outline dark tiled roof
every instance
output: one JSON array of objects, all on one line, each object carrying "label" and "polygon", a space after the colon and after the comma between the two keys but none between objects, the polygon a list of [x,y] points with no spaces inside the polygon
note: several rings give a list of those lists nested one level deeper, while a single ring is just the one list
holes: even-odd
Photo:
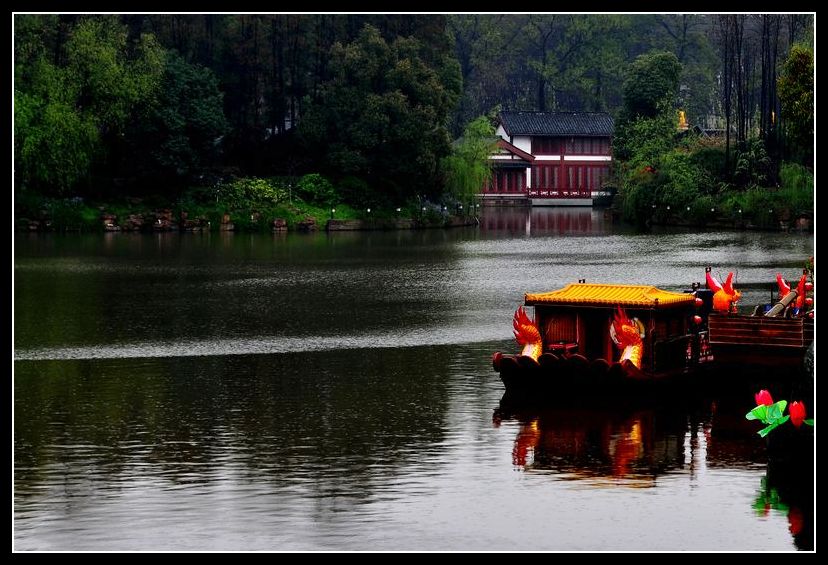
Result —
[{"label": "dark tiled roof", "polygon": [[524,112],[506,111],[500,113],[500,120],[509,135],[571,135],[594,136],[611,136],[614,129],[614,123],[612,117],[606,113],[580,112]]}]

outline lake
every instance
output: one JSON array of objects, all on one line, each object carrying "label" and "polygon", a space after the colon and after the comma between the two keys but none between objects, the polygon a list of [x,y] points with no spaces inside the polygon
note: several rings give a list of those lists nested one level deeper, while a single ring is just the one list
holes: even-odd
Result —
[{"label": "lake", "polygon": [[609,222],[600,209],[485,209],[479,227],[444,230],[299,234],[16,234],[14,245],[14,549],[21,550],[790,550],[814,548],[813,468],[775,468],[755,422],[744,421],[755,391],[721,397],[710,391],[654,402],[616,402],[600,398],[549,398],[529,407],[502,401],[504,387],[490,365],[493,351],[517,352],[510,322],[525,293],[552,290],[574,281],[650,284],[677,292],[703,279],[706,264],[721,278],[733,269],[745,308],[769,300],[777,271],[793,280],[814,251],[813,234],[669,230],[640,235]]}]

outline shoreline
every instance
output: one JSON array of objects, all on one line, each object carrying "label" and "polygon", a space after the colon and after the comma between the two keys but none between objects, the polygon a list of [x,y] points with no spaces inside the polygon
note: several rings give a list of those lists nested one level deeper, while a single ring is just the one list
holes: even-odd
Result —
[{"label": "shoreline", "polygon": [[[96,219],[69,226],[56,222],[52,216],[44,215],[37,219],[22,217],[16,218],[14,232],[19,233],[164,233],[169,232],[190,233],[213,232],[243,233],[330,232],[379,231],[401,231],[479,226],[481,222],[479,214],[465,215],[442,214],[430,212],[421,217],[333,218],[322,221],[317,217],[306,215],[303,219],[269,218],[255,211],[250,214],[250,221],[234,222],[233,220],[242,216],[225,213],[220,216],[211,215],[216,222],[211,222],[205,214],[191,219],[187,211],[180,211],[175,219],[172,208],[159,208],[149,212],[125,213],[118,215],[106,212],[104,208]],[[760,231],[784,233],[814,234],[813,222],[806,218],[798,218],[791,220],[779,220],[773,225],[761,225],[742,220],[717,220],[699,223],[673,217],[647,220],[644,231],[659,230],[663,228],[680,228],[686,230],[726,230],[739,232]],[[627,225],[613,208],[594,207],[590,210],[602,212],[607,221],[614,224]],[[502,208],[488,205],[482,208],[490,210]],[[512,205],[502,209],[515,209]],[[531,212],[531,207],[524,208]]]},{"label": "shoreline", "polygon": [[67,228],[53,229],[51,220],[30,220],[23,218],[17,220],[15,233],[82,233],[86,234],[101,233],[183,233],[289,233],[340,232],[369,231],[398,231],[432,229],[443,229],[478,226],[480,222],[478,216],[460,216],[448,215],[443,221],[419,220],[414,218],[328,219],[323,226],[319,226],[311,219],[299,222],[291,226],[283,219],[277,218],[272,221],[270,229],[252,229],[248,227],[237,226],[231,222],[222,222],[215,228],[209,221],[187,220],[175,222],[159,217],[153,221],[137,223],[128,220],[126,226],[106,222],[100,229]]}]

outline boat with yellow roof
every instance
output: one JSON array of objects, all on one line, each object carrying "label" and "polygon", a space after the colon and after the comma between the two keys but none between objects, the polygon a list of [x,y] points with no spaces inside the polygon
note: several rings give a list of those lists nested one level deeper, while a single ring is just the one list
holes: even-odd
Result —
[{"label": "boat with yellow roof", "polygon": [[[767,304],[765,313],[758,307],[751,316],[739,315],[735,306],[742,294],[733,288],[733,273],[721,284],[707,267],[707,289],[695,282],[687,292],[673,292],[646,285],[588,283],[583,279],[552,292],[524,294],[524,306],[535,309],[531,318],[523,307],[519,307],[513,318],[514,337],[522,349],[518,354],[494,353],[492,363],[508,390],[599,386],[610,389],[657,383],[679,383],[702,367],[763,365],[777,358],[781,364],[789,367],[802,362],[802,355],[813,339],[813,312],[810,298],[806,302],[804,277],[799,292],[801,307],[790,319],[783,316],[787,304],[793,304],[790,295],[775,307]],[[780,297],[786,289],[780,285]]]},{"label": "boat with yellow roof", "polygon": [[[541,384],[554,374],[558,376],[578,373],[608,382],[623,380],[646,381],[684,373],[700,361],[701,354],[697,331],[693,320],[704,301],[691,293],[668,292],[648,285],[592,284],[582,280],[555,291],[525,294],[524,304],[534,308],[534,319],[530,319],[523,308],[519,308],[514,317],[515,338],[524,349],[517,355],[494,353],[493,364],[508,388],[513,384]],[[560,379],[555,377],[556,385],[560,385]]]}]

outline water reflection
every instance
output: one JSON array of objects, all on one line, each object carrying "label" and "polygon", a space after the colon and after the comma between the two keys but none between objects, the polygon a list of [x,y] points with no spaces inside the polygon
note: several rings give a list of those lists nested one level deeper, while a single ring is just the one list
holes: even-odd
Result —
[{"label": "water reflection", "polygon": [[599,398],[599,406],[571,407],[551,406],[514,399],[505,395],[493,413],[493,425],[497,428],[510,421],[519,424],[511,448],[511,463],[516,470],[531,475],[548,475],[556,480],[572,481],[589,489],[646,488],[664,487],[668,478],[685,476],[692,482],[736,468],[766,468],[752,505],[755,516],[764,521],[773,515],[785,518],[797,549],[812,550],[814,545],[813,449],[806,434],[802,434],[789,445],[769,450],[768,446],[743,417],[745,401],[736,396],[713,399],[666,398],[638,400],[631,407],[629,398],[614,404]]},{"label": "water reflection", "polygon": [[609,233],[612,228],[612,221],[606,217],[605,210],[589,207],[516,207],[492,210],[484,209],[480,218],[481,231],[486,232],[498,231],[518,235],[597,235]]},{"label": "water reflection", "polygon": [[785,441],[787,445],[772,452],[768,462],[766,475],[762,478],[753,506],[759,520],[766,520],[773,514],[785,516],[788,523],[788,529],[799,550],[814,550],[814,513],[815,509],[814,484],[813,435],[808,432],[793,432],[788,427],[782,434],[774,439],[778,442]]},{"label": "water reflection", "polygon": [[757,516],[752,507],[763,476],[779,501],[802,512],[801,538],[814,530],[806,493],[791,492],[800,475],[766,468],[766,446],[744,418],[755,389],[737,398],[676,405],[675,400],[620,406],[574,406],[568,397],[551,410],[503,409],[501,427],[491,426],[492,411],[504,391],[490,364],[491,351],[512,349],[510,321],[525,291],[547,291],[578,279],[649,284],[676,290],[702,277],[706,263],[737,269],[745,303],[765,301],[767,293],[756,286],[814,253],[811,238],[785,234],[716,232],[630,235],[605,222],[599,211],[579,209],[485,210],[482,228],[339,234],[130,234],[94,235],[20,234],[15,238],[14,487],[14,541],[16,549],[540,549],[561,550],[794,549],[789,530],[799,530],[797,511]]},{"label": "water reflection", "polygon": [[[694,428],[687,413],[655,407],[628,408],[623,406],[606,406],[599,408],[543,408],[525,410],[506,400],[495,412],[493,420],[497,426],[505,419],[516,419],[520,424],[520,430],[515,439],[512,454],[513,465],[528,473],[553,471],[573,480],[585,480],[591,486],[611,486],[654,487],[658,476],[675,470],[692,469],[698,465],[697,459],[704,458],[705,442],[696,432],[699,427],[704,431],[704,425]],[[686,439],[692,446],[686,450]]]},{"label": "water reflection", "polygon": [[320,495],[367,496],[375,479],[441,440],[446,406],[445,381],[428,367],[445,366],[450,348],[433,348],[429,351],[405,350],[397,358],[400,368],[388,367],[381,378],[375,369],[384,364],[382,351],[346,351],[308,355],[246,356],[153,359],[139,363],[129,360],[19,363],[16,372],[16,496],[37,495],[44,479],[39,470],[64,465],[73,470],[71,484],[98,484],[103,488],[139,475],[156,477],[179,484],[221,481],[229,466],[234,473],[277,481],[314,479],[308,484]]}]

